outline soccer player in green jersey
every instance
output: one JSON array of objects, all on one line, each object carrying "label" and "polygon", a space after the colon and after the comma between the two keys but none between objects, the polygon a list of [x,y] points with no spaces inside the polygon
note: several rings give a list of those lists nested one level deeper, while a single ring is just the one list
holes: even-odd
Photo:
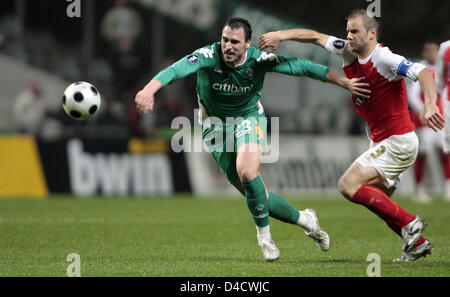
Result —
[{"label": "soccer player in green jersey", "polygon": [[[333,83],[347,89],[356,96],[368,97],[367,84],[361,82],[360,78],[350,80],[321,65],[315,64],[307,60],[266,53],[250,45],[252,31],[249,23],[245,19],[233,17],[227,20],[222,31],[221,41],[206,46],[195,51],[159,72],[136,96],[135,101],[139,112],[143,113],[153,110],[155,93],[164,86],[193,73],[197,73],[197,93],[203,117],[218,119],[212,124],[203,119],[202,138],[228,180],[246,197],[247,204],[257,229],[257,240],[266,261],[278,260],[280,252],[271,238],[269,222],[269,216],[291,224],[295,224],[304,228],[306,235],[312,238],[323,251],[329,250],[330,242],[328,234],[320,228],[316,212],[310,208],[300,211],[289,204],[281,197],[268,191],[260,176],[259,168],[266,143],[266,119],[260,100],[260,94],[266,72],[275,72],[297,76],[306,76],[320,81]],[[221,138],[224,141],[213,141]]]}]

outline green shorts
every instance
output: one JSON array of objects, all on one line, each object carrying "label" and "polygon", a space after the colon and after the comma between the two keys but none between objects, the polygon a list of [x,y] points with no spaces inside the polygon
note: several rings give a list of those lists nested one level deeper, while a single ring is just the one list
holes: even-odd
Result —
[{"label": "green shorts", "polygon": [[209,151],[217,162],[221,170],[232,185],[239,178],[236,169],[236,155],[239,147],[245,143],[258,143],[265,149],[266,145],[267,127],[267,119],[264,113],[256,115],[252,115],[236,118],[232,121],[223,122],[218,120],[212,121],[210,127],[204,124],[202,131],[202,137],[205,144]]}]

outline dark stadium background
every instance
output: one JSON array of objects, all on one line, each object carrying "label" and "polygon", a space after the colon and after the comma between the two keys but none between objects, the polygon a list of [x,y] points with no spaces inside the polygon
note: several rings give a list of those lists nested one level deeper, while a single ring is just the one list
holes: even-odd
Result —
[{"label": "dark stadium background", "polygon": [[[430,156],[426,186],[434,198],[429,205],[413,201],[414,179],[410,168],[406,173],[393,199],[427,219],[429,226],[425,233],[437,248],[431,256],[406,265],[392,263],[392,259],[400,255],[402,242],[376,217],[360,206],[348,203],[336,190],[337,180],[354,160],[368,147],[365,122],[356,113],[348,92],[337,87],[315,82],[310,79],[267,75],[262,97],[266,114],[280,123],[269,121],[269,133],[275,125],[279,128],[279,159],[274,163],[262,163],[261,172],[265,183],[272,192],[279,193],[296,208],[316,208],[320,214],[321,226],[332,235],[332,247],[328,253],[319,253],[313,242],[305,239],[303,230],[271,220],[271,229],[282,253],[280,261],[271,264],[263,262],[254,237],[255,230],[244,201],[228,183],[208,153],[174,152],[170,147],[175,132],[170,126],[175,117],[186,116],[192,125],[193,143],[200,140],[193,110],[197,107],[195,92],[196,76],[192,75],[158,92],[155,112],[140,116],[135,109],[134,96],[159,70],[200,47],[218,41],[223,23],[238,6],[250,17],[255,28],[270,28],[272,19],[289,28],[299,25],[344,38],[347,15],[354,9],[368,7],[372,2],[364,0],[291,0],[131,0],[126,4],[137,13],[142,25],[133,47],[128,51],[107,40],[100,29],[105,16],[114,6],[115,0],[81,0],[81,18],[67,16],[67,7],[78,0],[1,0],[0,5],[0,276],[69,276],[67,256],[73,253],[81,255],[81,276],[172,276],[179,277],[232,276],[245,277],[264,276],[367,276],[367,254],[378,253],[382,260],[381,276],[449,276],[449,204],[441,200],[444,181],[436,155]],[[421,60],[422,45],[428,41],[440,43],[450,37],[450,0],[379,0],[381,4],[381,42],[393,51],[415,61]],[[101,93],[102,105],[97,115],[86,121],[73,121],[61,108],[63,92],[70,83],[81,80],[92,82]],[[319,47],[300,52],[342,74],[340,61],[332,58]],[[37,86],[41,87],[35,107],[30,113],[16,111],[16,103]],[[213,23],[202,27],[201,8],[209,3],[215,3]],[[30,126],[22,125],[29,115],[33,116],[44,104],[45,112]],[[191,18],[181,9],[186,2],[197,5]],[[297,48],[310,49],[295,43],[290,54],[297,56]],[[256,47],[261,30],[254,33],[252,45]],[[175,293],[179,284],[169,283]],[[164,285],[157,278],[152,285]],[[335,295],[337,286],[329,286]]]},{"label": "dark stadium background", "polygon": [[[124,1],[126,5],[135,11],[141,24],[141,30],[135,38],[130,50],[124,51],[114,42],[107,40],[101,29],[104,17],[114,6],[117,1],[81,1],[81,17],[67,17],[68,6],[78,1],[57,1],[53,0],[21,1],[6,0],[0,2],[0,51],[11,63],[16,62],[35,71],[56,75],[63,82],[48,92],[47,78],[40,78],[43,91],[42,98],[50,103],[41,127],[32,133],[41,148],[49,146],[42,142],[59,143],[75,137],[100,141],[113,139],[126,144],[130,138],[155,139],[164,139],[169,142],[174,132],[170,127],[172,120],[178,116],[186,116],[194,123],[194,110],[197,106],[195,92],[195,75],[190,76],[161,91],[156,104],[156,112],[143,116],[137,114],[133,100],[135,95],[159,70],[196,49],[218,40],[223,22],[237,6],[259,11],[282,20],[286,24],[297,24],[336,36],[345,37],[345,18],[353,8],[368,8],[370,1],[219,1],[195,2],[199,10],[203,3],[215,3],[215,20],[207,27],[201,27],[196,19],[183,18],[184,11],[170,11],[181,8],[182,1],[167,2],[161,1]],[[364,137],[366,130],[364,121],[355,113],[347,95],[340,95],[338,88],[320,93],[324,86],[310,86],[308,79],[300,79],[295,89],[273,95],[282,95],[293,100],[299,97],[299,109],[289,103],[275,103],[275,110],[270,94],[266,100],[266,115],[280,117],[280,132],[284,135],[338,136]],[[450,36],[448,17],[450,6],[449,1],[415,1],[405,0],[387,1],[381,0],[381,42],[396,52],[414,60],[420,60],[422,43],[429,41],[441,42]],[[90,81],[100,90],[103,100],[99,114],[88,121],[74,121],[65,114],[60,105],[64,84],[81,80]],[[0,131],[8,134],[20,132],[21,128],[14,124],[17,120],[6,110],[13,108],[15,97],[34,80],[29,69],[15,78],[2,67],[0,75],[6,78],[0,86],[3,110],[0,123]],[[326,186],[330,188],[339,172],[335,169]],[[252,42],[255,47],[259,36],[255,32]],[[51,184],[69,184],[67,180],[63,182],[47,182]],[[332,166],[341,168],[346,165],[338,164]],[[344,163],[351,160],[352,156],[345,158]],[[190,189],[184,185],[176,188]],[[340,101],[332,96],[345,98]],[[44,171],[48,171],[43,160]],[[322,165],[317,165],[319,172]]]},{"label": "dark stadium background", "polygon": [[[78,1],[47,0],[31,1],[4,0],[0,2],[0,52],[8,61],[29,67],[21,76],[20,71],[15,74],[6,72],[21,66],[0,67],[0,76],[5,77],[0,86],[3,110],[0,122],[0,132],[11,134],[19,132],[21,128],[16,125],[14,116],[6,110],[13,108],[15,99],[22,90],[26,90],[33,79],[37,79],[43,88],[41,96],[49,105],[40,126],[32,133],[40,149],[63,150],[61,144],[74,137],[107,143],[116,140],[122,147],[132,138],[165,140],[169,143],[175,130],[170,128],[171,122],[176,116],[185,116],[194,124],[194,110],[197,106],[195,91],[195,75],[190,76],[161,91],[156,102],[156,112],[143,116],[137,114],[133,100],[135,95],[159,70],[196,49],[218,40],[223,23],[235,7],[244,7],[250,11],[256,10],[261,12],[269,17],[275,17],[287,24],[296,24],[341,37],[345,37],[345,18],[354,8],[367,8],[372,2],[359,0],[345,1],[193,1],[200,10],[203,3],[215,3],[215,20],[207,27],[200,27],[196,19],[183,18],[184,11],[170,11],[181,8],[183,1],[121,1],[136,12],[142,27],[129,51],[122,51],[116,42],[109,41],[102,32],[101,27],[105,16],[117,3],[111,0],[93,1],[80,0],[82,17],[67,17],[68,6]],[[332,89],[319,93],[325,86],[309,85],[310,81],[302,78],[290,84],[295,88],[284,91],[275,81],[273,89],[282,92],[267,96],[266,115],[280,117],[280,132],[284,135],[336,136],[364,137],[366,130],[364,121],[356,114],[346,93],[334,93],[342,90]],[[396,52],[414,60],[420,60],[422,44],[427,41],[441,42],[450,35],[448,16],[450,5],[448,1],[417,1],[403,0],[389,1],[381,0],[381,42]],[[59,108],[64,85],[79,80],[90,81],[99,89],[103,99],[99,114],[88,121],[74,121]],[[317,165],[309,165],[316,160],[314,156],[302,163],[300,167],[317,169],[318,179],[329,180],[326,184],[315,182],[307,188],[326,188],[330,190],[340,172],[359,150],[351,147],[350,155],[327,169],[318,160]],[[68,191],[69,178],[65,160],[47,160],[51,153],[41,152],[46,176],[60,176],[47,182],[50,192]],[[54,79],[33,77],[32,71],[55,74],[61,82],[50,89],[47,82]],[[287,103],[271,103],[278,95],[293,99],[299,98],[298,108]],[[62,170],[55,175],[47,164],[62,164]],[[173,187],[190,191],[189,176],[187,182]],[[252,44],[257,47],[258,35],[259,31],[254,33]],[[291,167],[279,162],[280,170],[289,171]],[[273,30],[279,29],[276,25],[264,24]],[[103,152],[110,152],[105,144]],[[340,67],[331,66],[337,71],[341,71]],[[321,53],[317,47],[313,53]],[[290,160],[285,164],[298,162]]]}]

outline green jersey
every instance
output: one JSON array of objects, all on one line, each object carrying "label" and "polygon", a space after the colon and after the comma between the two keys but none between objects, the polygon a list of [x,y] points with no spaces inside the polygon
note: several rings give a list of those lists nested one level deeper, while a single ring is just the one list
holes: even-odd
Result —
[{"label": "green jersey", "polygon": [[244,63],[234,68],[229,66],[223,61],[220,41],[199,49],[181,59],[163,70],[155,76],[164,86],[174,81],[185,77],[193,73],[197,73],[197,91],[200,102],[208,116],[213,116],[225,121],[226,117],[241,117],[258,113],[258,102],[261,97],[260,92],[263,87],[266,72],[274,72],[297,76],[306,76],[318,80],[325,81],[329,69],[326,67],[301,58],[287,57],[275,54],[269,54],[254,47],[249,47],[246,53],[246,58]]}]

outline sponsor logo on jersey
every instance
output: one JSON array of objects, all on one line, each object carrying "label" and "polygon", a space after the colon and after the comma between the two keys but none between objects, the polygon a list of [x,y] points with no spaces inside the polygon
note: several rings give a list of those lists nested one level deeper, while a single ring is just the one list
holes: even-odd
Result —
[{"label": "sponsor logo on jersey", "polygon": [[206,58],[213,58],[214,54],[214,49],[213,47],[211,48],[202,48],[195,51],[196,53],[200,53],[201,54]]},{"label": "sponsor logo on jersey", "polygon": [[267,54],[266,52],[262,52],[258,58],[257,57],[257,62],[266,61],[276,61],[277,63],[281,63],[280,62],[277,56],[272,53]]},{"label": "sponsor logo on jersey", "polygon": [[243,87],[237,86],[228,82],[224,82],[226,83],[214,83],[212,86],[213,89],[217,91],[226,92],[237,94],[245,94],[251,91],[253,87],[253,84],[249,86]]},{"label": "sponsor logo on jersey", "polygon": [[399,65],[397,69],[397,73],[403,76],[407,76],[407,73],[410,68],[411,68],[414,63],[406,59],[404,59]]},{"label": "sponsor logo on jersey", "polygon": [[337,49],[341,49],[344,48],[345,44],[345,41],[343,40],[336,40],[333,42],[333,46]]},{"label": "sponsor logo on jersey", "polygon": [[192,64],[197,64],[199,61],[199,57],[195,54],[193,54],[189,56],[188,55],[187,60]]}]

